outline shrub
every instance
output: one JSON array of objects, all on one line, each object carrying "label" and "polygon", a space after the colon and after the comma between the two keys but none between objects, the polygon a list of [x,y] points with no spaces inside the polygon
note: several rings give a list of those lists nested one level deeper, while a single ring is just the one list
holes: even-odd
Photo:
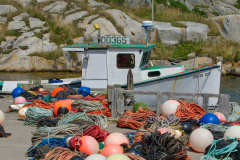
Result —
[{"label": "shrub", "polygon": [[55,60],[60,59],[58,58],[63,56],[63,54],[61,50],[55,50],[57,51],[47,52],[36,52],[28,55],[31,56],[35,56],[42,57],[48,60]]}]

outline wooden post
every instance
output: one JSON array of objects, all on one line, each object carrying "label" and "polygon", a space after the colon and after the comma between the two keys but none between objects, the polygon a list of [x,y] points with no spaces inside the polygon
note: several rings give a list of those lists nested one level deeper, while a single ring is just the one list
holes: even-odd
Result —
[{"label": "wooden post", "polygon": [[127,90],[133,90],[133,75],[131,69],[129,69],[127,77]]},{"label": "wooden post", "polygon": [[208,113],[208,109],[209,105],[208,106],[209,100],[209,94],[203,94],[203,101],[202,108],[206,111],[204,112]]},{"label": "wooden post", "polygon": [[228,120],[229,112],[229,95],[227,94],[220,94],[219,97],[219,108],[221,113],[225,116],[226,120]]},{"label": "wooden post", "polygon": [[117,113],[116,115],[117,109],[117,105],[118,93],[117,89],[113,89],[112,96],[112,100],[111,115],[113,117],[117,117]]},{"label": "wooden post", "polygon": [[107,87],[108,103],[108,106],[110,110],[112,106],[112,102],[114,101],[112,101],[113,89],[114,89],[113,86],[109,85]]},{"label": "wooden post", "polygon": [[156,112],[157,116],[160,116],[161,112],[161,107],[163,103],[163,93],[162,92],[158,92],[157,95],[157,99]]}]

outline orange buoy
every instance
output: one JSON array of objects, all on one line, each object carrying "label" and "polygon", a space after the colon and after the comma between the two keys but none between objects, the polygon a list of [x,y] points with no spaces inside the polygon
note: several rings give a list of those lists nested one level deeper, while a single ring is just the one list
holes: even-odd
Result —
[{"label": "orange buoy", "polygon": [[123,148],[121,146],[114,144],[109,144],[111,145],[107,145],[107,146],[103,148],[102,152],[100,154],[106,157],[107,157],[114,154],[123,154]]},{"label": "orange buoy", "polygon": [[71,112],[71,104],[68,103],[70,102],[63,100],[58,100],[60,101],[56,101],[53,108],[53,111],[56,116],[60,114],[65,114],[69,112],[70,110]]},{"label": "orange buoy", "polygon": [[54,89],[51,94],[52,97],[55,97],[58,92],[63,90],[63,88],[62,87],[58,87]]},{"label": "orange buoy", "polygon": [[90,155],[93,154],[97,154],[99,150],[99,146],[98,143],[95,138],[94,138],[90,136],[84,136],[79,139],[82,141],[82,144],[80,148],[78,149],[82,152],[84,152]]}]

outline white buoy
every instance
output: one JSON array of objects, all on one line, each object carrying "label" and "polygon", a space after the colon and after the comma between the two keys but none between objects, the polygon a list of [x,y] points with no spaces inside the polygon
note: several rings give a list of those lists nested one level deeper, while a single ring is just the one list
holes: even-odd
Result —
[{"label": "white buoy", "polygon": [[205,152],[206,147],[208,147],[213,142],[214,138],[212,134],[209,130],[202,128],[200,128],[195,130],[191,133],[190,137],[189,142],[190,140],[190,144],[193,149],[198,152]]},{"label": "white buoy", "polygon": [[100,154],[93,154],[89,156],[84,160],[105,160],[106,158],[106,157]]},{"label": "white buoy", "polygon": [[20,119],[25,120],[25,118],[28,107],[23,107],[18,110],[18,115]]},{"label": "white buoy", "polygon": [[175,138],[177,138],[177,139],[181,137],[182,136],[182,132],[178,130],[175,130],[176,134]]},{"label": "white buoy", "polygon": [[4,122],[5,118],[4,114],[0,109],[0,124],[2,125]]},{"label": "white buoy", "polygon": [[162,106],[161,107],[161,113],[163,116],[167,116],[172,114],[176,114],[175,113],[177,109],[177,108],[180,104],[178,101],[174,100],[169,100],[165,102],[164,102]]},{"label": "white buoy", "polygon": [[232,126],[227,129],[224,134],[224,137],[228,137],[227,136],[231,138],[237,137],[235,138],[240,138],[240,126],[235,126],[237,125],[233,126]]}]

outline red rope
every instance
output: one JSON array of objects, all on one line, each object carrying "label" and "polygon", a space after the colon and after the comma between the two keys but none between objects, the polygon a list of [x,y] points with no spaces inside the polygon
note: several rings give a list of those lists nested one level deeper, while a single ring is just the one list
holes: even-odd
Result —
[{"label": "red rope", "polygon": [[91,136],[95,138],[98,142],[103,142],[109,134],[107,131],[103,130],[101,130],[101,128],[97,125],[94,125],[90,126],[83,131],[83,136]]}]

